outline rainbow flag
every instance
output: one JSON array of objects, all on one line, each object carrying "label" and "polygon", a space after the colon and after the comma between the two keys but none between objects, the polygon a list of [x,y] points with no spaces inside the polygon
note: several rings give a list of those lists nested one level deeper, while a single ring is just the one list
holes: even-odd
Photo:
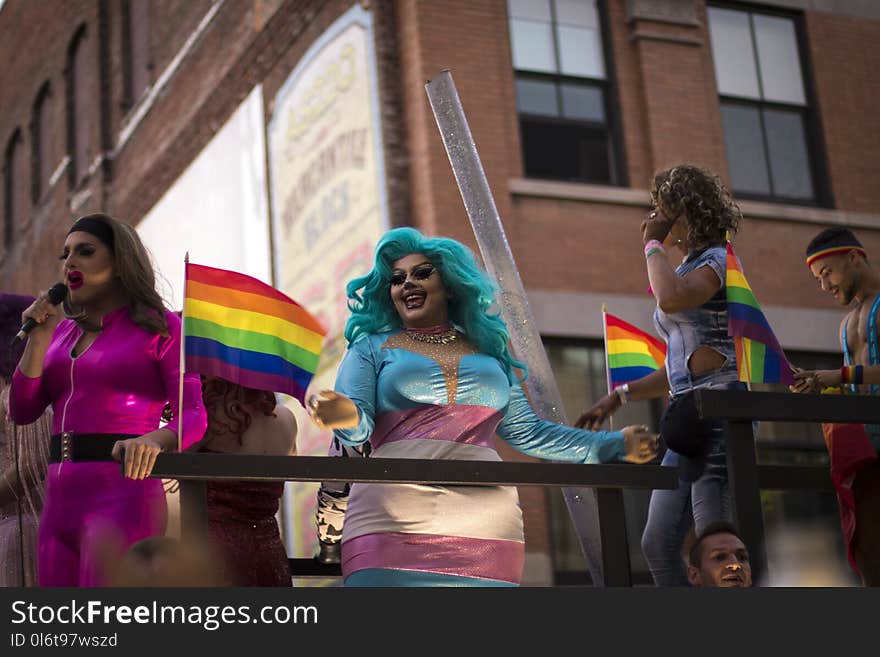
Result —
[{"label": "rainbow flag", "polygon": [[666,347],[663,342],[630,324],[604,311],[606,354],[609,379],[609,392],[623,384],[640,378],[662,367],[665,363]]},{"label": "rainbow flag", "polygon": [[739,381],[759,383],[793,383],[793,377],[789,363],[774,333],[763,313],[743,273],[741,264],[729,241],[727,245],[726,280],[728,311],[728,334],[734,338]]},{"label": "rainbow flag", "polygon": [[304,404],[304,395],[318,364],[322,344],[326,331],[314,317],[292,299],[257,279],[235,272],[194,264],[187,262],[183,325],[185,370],[223,378],[243,386],[289,394]]}]

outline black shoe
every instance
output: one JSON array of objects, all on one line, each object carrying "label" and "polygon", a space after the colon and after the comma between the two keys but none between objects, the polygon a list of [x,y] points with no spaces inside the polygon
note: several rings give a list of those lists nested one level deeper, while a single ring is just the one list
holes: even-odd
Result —
[{"label": "black shoe", "polygon": [[319,553],[314,558],[318,563],[330,565],[331,564],[340,564],[341,560],[341,542],[329,543],[323,541],[319,541]]}]

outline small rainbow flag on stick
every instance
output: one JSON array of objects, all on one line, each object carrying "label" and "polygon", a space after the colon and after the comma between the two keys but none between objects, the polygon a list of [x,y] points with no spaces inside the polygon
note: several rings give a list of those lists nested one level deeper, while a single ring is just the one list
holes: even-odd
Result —
[{"label": "small rainbow flag on stick", "polygon": [[665,363],[666,345],[658,339],[613,315],[607,313],[603,304],[603,311],[608,377],[608,388],[609,392],[623,384],[640,378],[662,367]]},{"label": "small rainbow flag on stick", "polygon": [[776,383],[789,384],[794,382],[789,363],[774,333],[762,311],[743,273],[741,264],[729,241],[727,247],[726,272],[726,284],[728,308],[728,333],[734,340],[738,372],[740,381],[756,383]]},{"label": "small rainbow flag on stick", "polygon": [[317,367],[323,341],[326,331],[314,317],[292,299],[259,280],[236,272],[198,265],[187,262],[184,298],[183,330],[185,371],[217,376],[246,387],[289,394],[303,403],[306,389]]}]

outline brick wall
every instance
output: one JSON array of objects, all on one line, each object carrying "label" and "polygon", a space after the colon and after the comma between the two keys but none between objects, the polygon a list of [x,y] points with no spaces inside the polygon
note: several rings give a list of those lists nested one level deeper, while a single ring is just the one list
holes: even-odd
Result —
[{"label": "brick wall", "polygon": [[806,12],[806,25],[816,93],[823,129],[832,193],[837,207],[856,211],[877,213],[880,201],[880,132],[880,54],[876,46],[880,33],[880,21],[814,12]]}]

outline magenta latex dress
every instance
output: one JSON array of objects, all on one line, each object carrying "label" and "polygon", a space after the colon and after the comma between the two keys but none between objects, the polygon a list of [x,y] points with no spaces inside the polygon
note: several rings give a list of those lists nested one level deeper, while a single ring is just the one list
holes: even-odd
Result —
[{"label": "magenta latex dress", "polygon": [[[132,322],[125,307],[104,316],[102,331],[85,351],[74,358],[71,352],[82,332],[72,320],[63,320],[56,328],[45,357],[42,377],[30,378],[17,369],[13,376],[10,408],[13,419],[20,424],[32,423],[50,403],[54,410],[53,434],[64,432],[144,435],[158,428],[165,402],[171,402],[174,419],[166,428],[178,433],[178,418],[182,418],[184,449],[202,438],[207,424],[198,374],[184,375],[183,412],[178,412],[180,341],[180,319],[173,312],[165,311],[169,336],[154,335]],[[48,467],[45,505],[39,531],[38,569],[40,586],[95,586],[106,584],[107,570],[133,542],[165,532],[167,509],[161,479],[134,480],[123,477],[119,462],[56,462]]]}]

